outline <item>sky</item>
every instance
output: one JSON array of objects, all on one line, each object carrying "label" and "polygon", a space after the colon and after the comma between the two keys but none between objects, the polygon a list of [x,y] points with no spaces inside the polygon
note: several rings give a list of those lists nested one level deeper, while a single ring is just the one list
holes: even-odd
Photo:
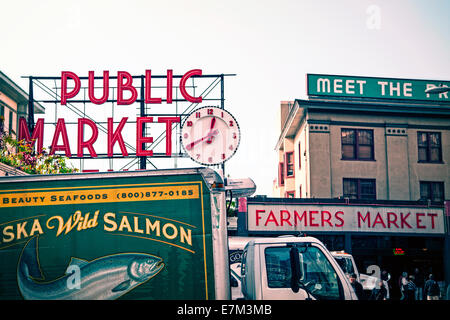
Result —
[{"label": "sky", "polygon": [[235,116],[241,129],[241,141],[238,151],[226,164],[226,174],[233,178],[251,178],[257,185],[256,194],[272,195],[272,184],[277,175],[277,153],[275,149],[280,133],[279,114],[281,101],[306,99],[306,73],[315,73],[398,78],[450,80],[450,18],[450,0],[373,1],[359,0],[280,0],[274,1],[238,0],[216,1],[212,0],[124,1],[19,1],[3,2],[0,26],[2,33],[0,55],[0,70],[27,91],[28,83],[22,76],[59,76],[62,70],[70,70],[81,76],[87,76],[88,71],[93,70],[100,75],[104,69],[112,74],[122,69],[132,74],[143,74],[147,68],[156,74],[163,74],[171,68],[178,75],[192,69],[202,69],[204,74],[237,74],[225,80],[225,108]]}]

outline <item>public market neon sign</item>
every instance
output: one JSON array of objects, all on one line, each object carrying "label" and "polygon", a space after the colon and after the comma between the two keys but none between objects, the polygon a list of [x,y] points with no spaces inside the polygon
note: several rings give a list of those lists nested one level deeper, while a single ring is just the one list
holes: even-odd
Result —
[{"label": "public market neon sign", "polygon": [[[165,125],[166,143],[166,156],[172,156],[172,123],[180,123],[180,116],[161,116],[157,118],[151,117],[136,117],[136,157],[142,156],[149,157],[153,156],[153,150],[146,150],[143,146],[147,143],[152,143],[154,138],[143,135],[143,126],[147,123],[160,123]],[[95,122],[87,118],[78,118],[78,124],[76,157],[84,157],[86,148],[90,158],[98,158],[94,146],[98,136],[98,128]],[[133,77],[127,71],[118,71],[117,76],[117,97],[115,101],[118,105],[129,105],[135,103],[138,97],[138,90],[133,84]],[[109,117],[107,121],[107,157],[114,157],[113,149],[116,143],[120,146],[121,156],[129,156],[126,147],[122,132],[129,117],[123,117],[114,129],[113,118]],[[69,142],[68,134],[64,118],[58,118],[49,153],[53,154],[57,151],[61,151],[70,159],[73,155]],[[61,93],[60,104],[65,105],[78,94],[81,88],[81,80],[74,72],[65,71],[61,72]],[[33,145],[37,143],[37,152],[43,152],[44,118],[38,119],[32,133],[30,133],[25,118],[19,118],[19,140],[25,139]],[[94,96],[94,82],[96,78],[93,71],[89,71],[88,82],[88,97],[91,102],[97,105],[103,104],[109,101],[110,76],[108,71],[103,71],[102,97]],[[186,101],[193,103],[202,103],[202,96],[195,97],[189,94],[186,89],[186,83],[192,76],[202,76],[202,69],[193,69],[183,75],[179,83],[179,89],[182,96]],[[146,104],[161,104],[164,97],[152,97],[151,88],[152,75],[150,70],[145,70],[143,98]],[[164,101],[168,104],[173,103],[173,71],[168,69],[166,80],[166,96]],[[92,129],[91,137],[85,140],[84,135],[86,125]],[[57,144],[61,137],[63,143]],[[69,82],[74,83],[69,89]],[[126,91],[130,97],[125,98]]]},{"label": "public market neon sign", "polygon": [[[138,94],[137,89],[132,85],[133,80],[132,76],[128,72],[122,71],[117,72],[117,105],[128,105],[133,103],[137,100]],[[81,87],[81,83],[80,79],[75,73],[68,71],[63,71],[61,77],[61,105],[66,105],[68,99],[75,97],[78,93]],[[89,71],[88,82],[88,92],[89,100],[95,104],[103,104],[108,100],[109,90],[109,71],[103,71],[103,94],[101,98],[96,98],[94,95],[94,71]],[[202,70],[198,69],[194,69],[185,73],[181,78],[179,87],[182,95],[187,101],[194,103],[202,103],[202,97],[194,97],[188,94],[186,90],[186,81],[193,76],[202,76]],[[151,98],[151,70],[145,70],[145,104],[162,104],[162,98]],[[167,70],[166,99],[167,103],[172,103],[173,75],[173,70]],[[75,85],[73,89],[69,92],[67,84],[69,79],[73,81]],[[126,99],[125,99],[123,94],[126,90],[131,93],[131,97]]]}]

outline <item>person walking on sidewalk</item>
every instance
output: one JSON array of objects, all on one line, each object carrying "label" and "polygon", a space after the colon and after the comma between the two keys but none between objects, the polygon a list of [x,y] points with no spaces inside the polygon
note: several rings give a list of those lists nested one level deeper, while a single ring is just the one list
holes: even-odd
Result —
[{"label": "person walking on sidewalk", "polygon": [[350,280],[350,282],[354,290],[356,295],[358,298],[358,300],[364,300],[364,291],[362,285],[357,281],[357,277],[355,273],[352,273],[349,278]]},{"label": "person walking on sidewalk", "polygon": [[408,273],[407,272],[403,272],[401,276],[399,278],[398,283],[400,290],[401,296],[400,300],[404,300],[405,298],[405,294],[406,286],[408,282],[407,277],[408,277]]},{"label": "person walking on sidewalk", "polygon": [[386,300],[387,298],[387,291],[383,280],[379,279],[378,278],[377,284],[374,289],[373,289],[369,298],[369,300]]},{"label": "person walking on sidewalk", "polygon": [[450,284],[448,284],[446,294],[446,300],[450,300]]},{"label": "person walking on sidewalk", "polygon": [[418,269],[420,268],[415,268],[414,273],[416,287],[415,298],[417,300],[423,300],[424,298],[423,290],[425,281],[424,276],[420,270]]},{"label": "person walking on sidewalk", "polygon": [[430,274],[427,281],[426,281],[424,289],[425,295],[427,296],[427,300],[439,300],[440,296],[440,288],[438,284],[434,279],[434,275],[432,274]]},{"label": "person walking on sidewalk", "polygon": [[415,296],[416,286],[414,282],[414,276],[412,275],[410,275],[408,279],[408,281],[405,287],[405,292],[404,290],[405,298],[404,300],[409,301],[415,301]]}]

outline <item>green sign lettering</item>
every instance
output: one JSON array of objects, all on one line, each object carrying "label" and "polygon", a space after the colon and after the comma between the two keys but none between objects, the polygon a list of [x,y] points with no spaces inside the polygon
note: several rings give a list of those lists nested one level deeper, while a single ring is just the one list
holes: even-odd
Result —
[{"label": "green sign lettering", "polygon": [[[310,96],[320,96],[350,98],[369,98],[376,99],[413,100],[450,103],[450,93],[446,88],[450,88],[450,81],[428,80],[420,80],[385,78],[348,76],[316,74],[307,74],[307,94]],[[434,89],[434,93],[426,90]]]}]

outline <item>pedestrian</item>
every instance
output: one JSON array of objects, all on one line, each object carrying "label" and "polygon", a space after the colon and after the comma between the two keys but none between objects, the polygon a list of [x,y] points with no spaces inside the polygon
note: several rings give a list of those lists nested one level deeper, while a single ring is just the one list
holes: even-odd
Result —
[{"label": "pedestrian", "polygon": [[450,282],[447,287],[446,296],[446,300],[450,300]]},{"label": "pedestrian", "polygon": [[430,274],[427,281],[425,282],[424,291],[425,295],[427,296],[427,300],[439,300],[440,296],[440,288],[437,282],[435,281],[434,276],[433,274]]},{"label": "pedestrian", "polygon": [[409,301],[415,301],[415,296],[416,286],[414,282],[414,277],[415,276],[411,275],[408,277],[408,281],[405,287],[405,292],[404,290],[405,298],[404,300]]},{"label": "pedestrian", "polygon": [[369,299],[370,300],[386,300],[387,298],[387,291],[384,284],[384,281],[380,279],[378,279],[377,284],[372,291],[370,296]]},{"label": "pedestrian", "polygon": [[386,299],[389,300],[390,298],[390,290],[388,281],[390,280],[390,274],[385,270],[383,270],[381,274],[381,279],[383,282],[384,287],[386,288]]},{"label": "pedestrian", "polygon": [[358,300],[364,300],[364,291],[362,285],[357,281],[357,277],[355,273],[352,273],[349,278],[350,280],[350,282],[354,290],[356,295],[358,298]]},{"label": "pedestrian", "polygon": [[399,278],[398,283],[400,290],[401,296],[400,300],[404,300],[405,298],[405,294],[406,286],[408,282],[407,277],[408,277],[408,273],[407,272],[403,272]]},{"label": "pedestrian", "polygon": [[425,280],[423,275],[419,268],[415,268],[414,273],[416,289],[415,295],[415,299],[418,300],[423,300],[423,294],[424,280]]}]

